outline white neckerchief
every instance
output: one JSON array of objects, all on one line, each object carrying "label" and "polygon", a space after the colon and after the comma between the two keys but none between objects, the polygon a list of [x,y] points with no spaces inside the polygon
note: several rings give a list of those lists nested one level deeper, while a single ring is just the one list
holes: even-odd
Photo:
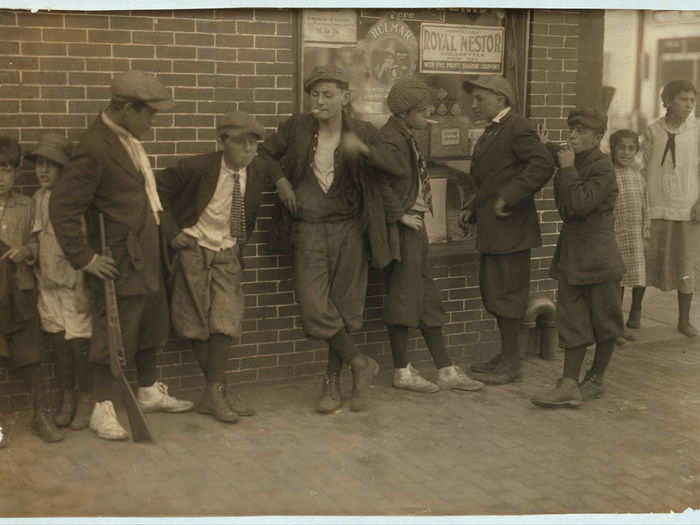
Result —
[{"label": "white neckerchief", "polygon": [[111,129],[115,133],[126,150],[135,166],[144,178],[144,186],[156,223],[159,224],[159,217],[158,213],[163,210],[161,202],[158,195],[155,178],[151,167],[150,162],[141,142],[125,129],[118,125],[109,118],[107,114],[103,112],[102,119],[105,125]]}]

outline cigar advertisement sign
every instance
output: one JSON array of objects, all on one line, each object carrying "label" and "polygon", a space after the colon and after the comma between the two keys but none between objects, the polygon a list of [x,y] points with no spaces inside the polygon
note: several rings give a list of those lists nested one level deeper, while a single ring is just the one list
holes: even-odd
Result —
[{"label": "cigar advertisement sign", "polygon": [[303,27],[302,32],[305,42],[354,43],[357,41],[357,15],[355,11],[350,9],[303,9],[302,21]]},{"label": "cigar advertisement sign", "polygon": [[420,72],[428,74],[473,74],[478,75],[503,73],[505,28],[496,26],[475,26],[451,24],[440,24],[422,23],[421,27],[420,44]]}]

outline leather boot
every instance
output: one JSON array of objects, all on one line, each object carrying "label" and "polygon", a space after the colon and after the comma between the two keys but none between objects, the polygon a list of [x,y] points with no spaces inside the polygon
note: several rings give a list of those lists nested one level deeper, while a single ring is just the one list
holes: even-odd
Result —
[{"label": "leather boot", "polygon": [[255,415],[256,411],[241,395],[236,389],[235,390],[229,382],[225,387],[226,399],[230,408],[238,415],[249,417]]},{"label": "leather boot", "polygon": [[353,390],[350,405],[351,411],[366,411],[369,407],[369,388],[374,378],[379,373],[379,365],[375,360],[362,354],[358,354],[351,362],[351,368],[353,376]]},{"label": "leather boot", "polygon": [[471,365],[470,370],[477,373],[489,373],[493,371],[500,362],[502,357],[501,353],[494,355],[491,359],[486,361],[475,363]]},{"label": "leather boot", "polygon": [[520,381],[522,378],[521,363],[519,357],[508,361],[501,359],[494,369],[489,372],[481,373],[472,372],[472,378],[486,384],[497,385],[502,385]]},{"label": "leather boot", "polygon": [[58,430],[49,416],[42,408],[35,411],[32,424],[33,433],[39,437],[44,441],[48,443],[55,442],[63,441],[63,436],[59,430]]},{"label": "leather boot", "polygon": [[74,358],[72,349],[69,343],[65,338],[65,332],[61,332],[51,334],[52,344],[56,361],[56,365],[55,369],[61,391],[60,400],[57,411],[54,415],[54,422],[57,427],[65,427],[69,425],[72,419],[75,409],[75,391]]},{"label": "leather boot", "polygon": [[78,399],[74,416],[70,424],[70,428],[73,430],[83,430],[89,426],[91,416],[95,406],[94,400],[90,394],[86,393],[80,393]]},{"label": "leather boot", "polygon": [[332,373],[324,376],[321,395],[318,401],[317,411],[320,413],[327,414],[337,411],[342,405],[342,400],[339,382],[339,373]]},{"label": "leather boot", "polygon": [[587,401],[600,398],[604,394],[605,390],[603,383],[603,376],[599,374],[594,373],[592,369],[589,369],[586,373],[583,380],[579,386],[583,400]]},{"label": "leather boot", "polygon": [[25,372],[29,385],[31,389],[33,413],[32,428],[33,433],[48,443],[61,441],[63,437],[59,430],[57,429],[48,413],[44,389],[41,366],[37,364],[25,367]]},{"label": "leather boot", "polygon": [[582,404],[583,400],[582,395],[577,382],[573,379],[565,377],[559,379],[555,388],[542,391],[536,394],[531,398],[531,402],[537,406],[549,408],[560,407],[576,407]]},{"label": "leather boot", "polygon": [[225,388],[222,383],[209,383],[205,388],[202,398],[197,408],[198,413],[213,415],[218,420],[227,423],[234,423],[238,421],[238,414],[232,410],[226,399]]}]

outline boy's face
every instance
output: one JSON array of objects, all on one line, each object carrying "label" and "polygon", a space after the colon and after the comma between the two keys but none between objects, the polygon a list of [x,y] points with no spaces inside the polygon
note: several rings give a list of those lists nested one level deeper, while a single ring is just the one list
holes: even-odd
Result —
[{"label": "boy's face", "polygon": [[632,138],[626,137],[620,140],[615,148],[613,161],[617,165],[624,167],[630,166],[634,161],[637,151],[637,146],[635,142]]},{"label": "boy's face", "polygon": [[0,165],[0,196],[4,196],[10,193],[14,186],[16,177],[17,169],[13,166],[6,165]]},{"label": "boy's face", "polygon": [[258,143],[258,139],[256,135],[251,134],[235,137],[223,134],[220,140],[225,161],[228,166],[234,169],[241,169],[249,165],[257,154]]},{"label": "boy's face", "polygon": [[475,87],[472,91],[472,110],[478,118],[486,120],[491,120],[505,108],[504,97],[492,91]]},{"label": "boy's face", "polygon": [[42,188],[48,189],[52,188],[60,174],[62,167],[58,164],[46,158],[39,156],[37,156],[35,160],[35,174],[39,183]]},{"label": "boy's face", "polygon": [[311,98],[312,106],[312,113],[315,118],[320,121],[328,121],[338,117],[341,113],[343,108],[350,100],[350,95],[349,91],[342,88],[335,82],[329,81],[319,81],[313,85],[309,93]]},{"label": "boy's face", "polygon": [[667,105],[668,113],[670,116],[684,120],[691,114],[695,107],[696,97],[692,91],[684,91],[677,94]]},{"label": "boy's face", "polygon": [[597,131],[583,126],[579,124],[570,127],[569,140],[568,139],[574,153],[578,153],[590,150],[599,145],[602,135]]},{"label": "boy's face", "polygon": [[407,126],[411,129],[415,129],[419,130],[426,129],[429,124],[427,120],[428,110],[427,106],[422,108],[414,108],[409,111],[406,115],[404,119]]},{"label": "boy's face", "polygon": [[124,126],[135,138],[140,139],[151,129],[153,121],[157,113],[157,111],[149,106],[139,106],[138,108],[131,104],[128,104],[124,107],[123,112]]}]

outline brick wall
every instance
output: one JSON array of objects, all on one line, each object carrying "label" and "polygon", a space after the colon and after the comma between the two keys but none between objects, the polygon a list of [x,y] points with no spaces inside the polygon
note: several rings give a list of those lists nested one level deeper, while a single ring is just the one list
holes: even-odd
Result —
[{"label": "brick wall", "polygon": [[[215,115],[238,108],[255,114],[269,129],[294,110],[296,57],[295,19],[291,10],[232,9],[222,10],[87,13],[81,12],[30,13],[16,10],[0,10],[0,134],[14,134],[27,149],[33,147],[41,133],[49,129],[66,130],[75,141],[110,97],[108,87],[113,73],[135,68],[155,73],[172,91],[178,107],[171,113],[159,115],[145,146],[156,168],[170,166],[178,157],[211,151],[215,148],[214,123]],[[325,369],[325,344],[304,338],[295,304],[290,257],[269,253],[266,242],[270,219],[270,196],[255,235],[246,249],[246,316],[241,337],[231,354],[229,378],[237,382],[275,381],[318,374]],[[531,47],[529,113],[534,120],[544,119],[555,140],[575,94],[577,13],[537,11],[534,16]],[[441,258],[434,262],[434,273],[451,319],[444,331],[450,351],[457,362],[489,353],[498,346],[495,321],[483,311],[477,284],[478,257],[474,254]],[[354,337],[363,349],[390,367],[390,352],[382,319],[383,289],[379,272],[370,272],[365,329]],[[186,341],[173,340],[159,356],[159,374],[175,391],[198,388],[203,380]],[[533,291],[552,291],[553,283],[546,278],[546,271],[556,238],[558,216],[553,207],[551,188],[544,189],[538,201],[546,246],[534,252]],[[0,411],[25,407],[28,401],[21,380],[16,374],[0,368]],[[419,363],[429,358],[421,339],[411,339],[411,359]],[[29,172],[20,178],[24,190],[30,194],[36,181]]]}]

